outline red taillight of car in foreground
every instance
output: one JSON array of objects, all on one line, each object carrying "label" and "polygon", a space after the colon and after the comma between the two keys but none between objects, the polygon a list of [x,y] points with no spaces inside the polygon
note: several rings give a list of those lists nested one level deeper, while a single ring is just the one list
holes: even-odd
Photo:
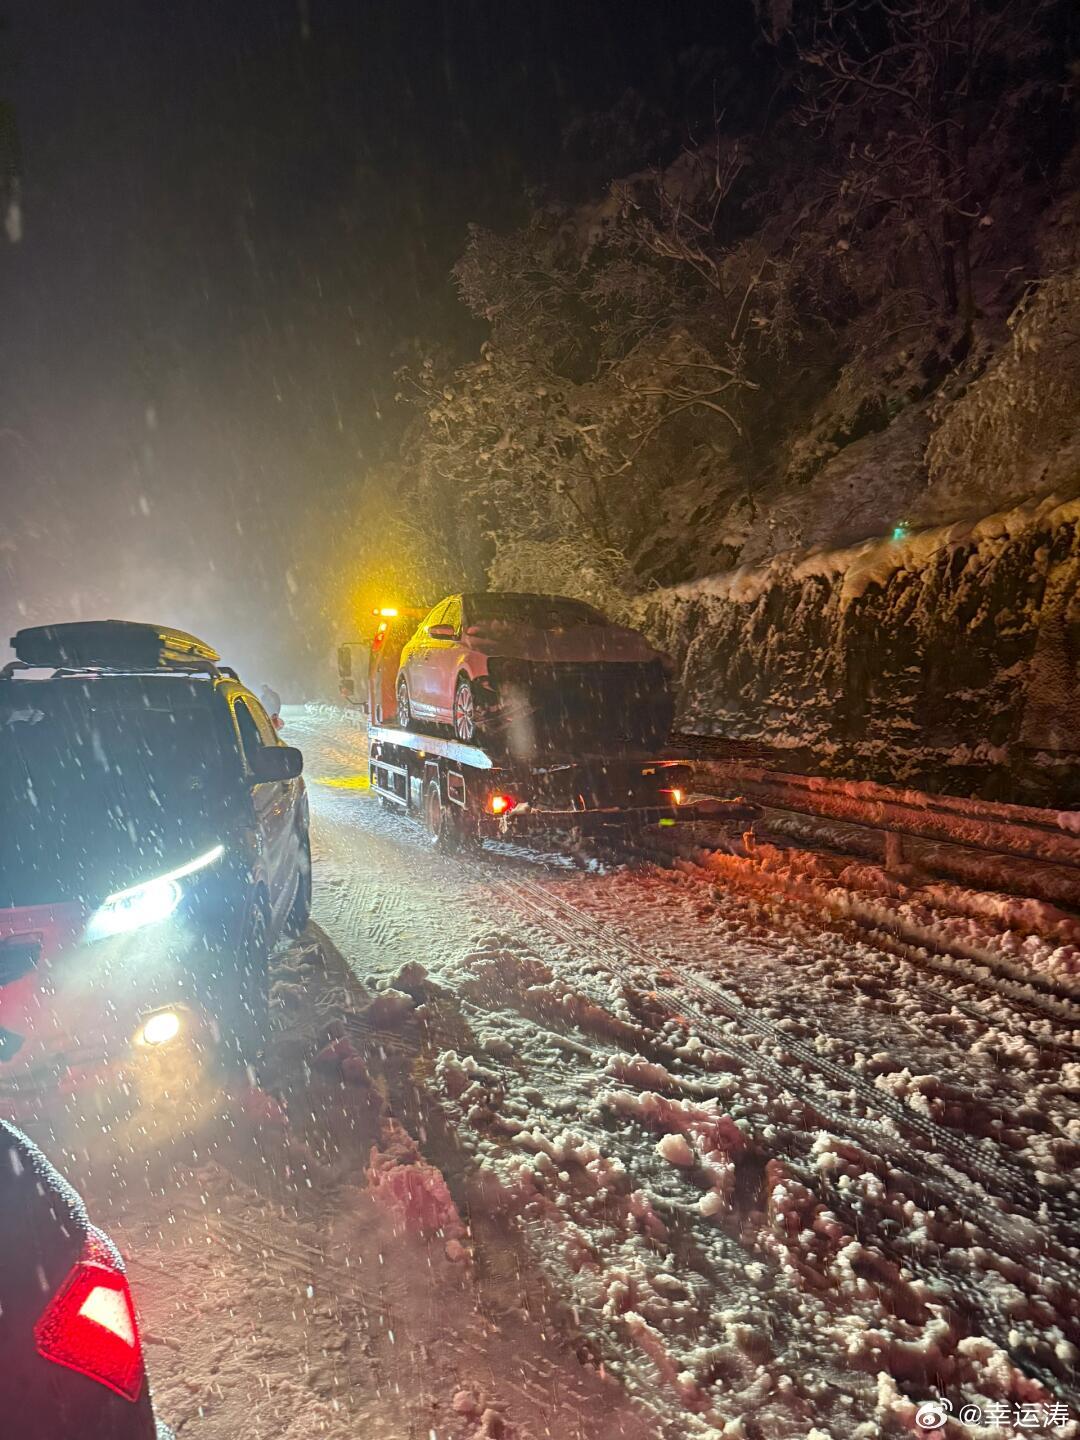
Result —
[{"label": "red taillight of car in foreground", "polygon": [[489,798],[488,807],[492,814],[498,816],[507,814],[517,806],[518,802],[515,797],[507,794],[494,794]]},{"label": "red taillight of car in foreground", "polygon": [[50,1362],[72,1369],[103,1385],[132,1402],[139,1398],[144,1381],[144,1362],[136,1315],[127,1278],[116,1266],[105,1245],[91,1240],[37,1323],[33,1332],[39,1353]]}]

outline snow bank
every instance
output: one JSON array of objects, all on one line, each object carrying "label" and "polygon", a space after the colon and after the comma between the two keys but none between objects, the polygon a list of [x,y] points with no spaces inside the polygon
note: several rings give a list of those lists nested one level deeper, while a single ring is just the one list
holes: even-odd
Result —
[{"label": "snow bank", "polygon": [[398,1123],[388,1118],[383,1121],[382,1147],[372,1146],[367,1175],[368,1183],[375,1199],[398,1218],[404,1229],[423,1235],[436,1235],[447,1240],[459,1239],[466,1231],[441,1171],[422,1159],[413,1140]]}]

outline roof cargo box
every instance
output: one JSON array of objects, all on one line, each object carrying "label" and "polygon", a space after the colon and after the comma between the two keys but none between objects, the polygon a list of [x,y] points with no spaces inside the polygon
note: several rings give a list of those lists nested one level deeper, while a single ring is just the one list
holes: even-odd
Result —
[{"label": "roof cargo box", "polygon": [[172,628],[126,621],[108,620],[75,622],[21,629],[12,637],[11,644],[18,659],[30,666],[79,669],[94,668],[145,672],[151,670],[216,664],[220,657],[216,651],[192,635]]}]

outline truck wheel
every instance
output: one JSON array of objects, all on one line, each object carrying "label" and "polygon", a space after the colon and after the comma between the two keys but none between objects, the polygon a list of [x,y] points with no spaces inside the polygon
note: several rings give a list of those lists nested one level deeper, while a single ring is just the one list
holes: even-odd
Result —
[{"label": "truck wheel", "polygon": [[477,732],[477,710],[475,694],[470,680],[462,676],[456,686],[453,704],[453,726],[455,737],[463,743],[471,744],[475,740]]},{"label": "truck wheel", "polygon": [[397,721],[400,728],[409,729],[412,719],[411,706],[407,683],[403,677],[398,681],[397,696]]},{"label": "truck wheel", "polygon": [[443,853],[452,853],[460,847],[460,834],[448,807],[443,803],[439,784],[435,781],[430,781],[426,788],[424,798],[424,820],[433,844]]}]

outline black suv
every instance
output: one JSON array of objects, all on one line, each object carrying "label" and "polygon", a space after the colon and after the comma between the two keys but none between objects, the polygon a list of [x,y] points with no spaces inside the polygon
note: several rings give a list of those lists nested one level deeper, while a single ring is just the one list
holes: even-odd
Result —
[{"label": "black suv", "polygon": [[170,1045],[186,1028],[208,1028],[226,1052],[246,1062],[257,1052],[267,1010],[268,956],[282,934],[302,931],[310,911],[311,873],[307,802],[300,751],[283,744],[258,700],[204,643],[180,630],[106,620],[23,629],[11,640],[17,659],[0,670],[0,1103],[10,1115],[15,1096],[34,1106],[43,1089],[78,1085],[82,1077],[130,1060],[132,1052]]}]

